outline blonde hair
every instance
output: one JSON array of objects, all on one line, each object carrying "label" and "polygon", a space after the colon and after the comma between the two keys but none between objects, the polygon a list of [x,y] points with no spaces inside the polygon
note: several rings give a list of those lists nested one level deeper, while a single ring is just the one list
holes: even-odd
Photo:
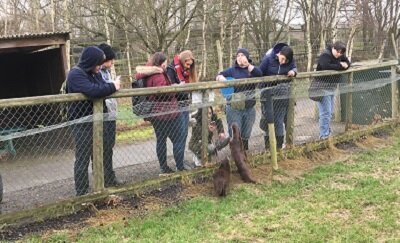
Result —
[{"label": "blonde hair", "polygon": [[186,59],[192,59],[193,62],[189,69],[190,72],[189,77],[189,83],[194,83],[198,82],[198,79],[195,64],[195,59],[192,52],[189,50],[184,50],[186,51],[182,51],[179,55],[179,58],[182,66]]}]

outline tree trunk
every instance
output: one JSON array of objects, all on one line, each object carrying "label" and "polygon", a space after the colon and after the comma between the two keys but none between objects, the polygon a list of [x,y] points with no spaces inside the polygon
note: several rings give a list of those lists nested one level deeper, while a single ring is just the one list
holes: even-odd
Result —
[{"label": "tree trunk", "polygon": [[[64,14],[63,12],[64,20],[64,26],[65,30],[70,31],[70,16],[68,8],[68,0],[64,0],[63,3],[63,8]],[[65,47],[66,49],[66,58],[68,70],[69,70],[71,65],[70,56],[70,43],[69,39],[66,43]]]},{"label": "tree trunk", "polygon": [[333,20],[331,22],[332,38],[332,43],[336,41],[337,30],[337,26],[335,25],[337,25],[338,13],[340,9],[341,4],[341,0],[336,0],[336,4],[335,9]]},{"label": "tree trunk", "polygon": [[56,12],[55,7],[54,0],[51,0],[51,17],[52,31],[55,32],[55,10]]},{"label": "tree trunk", "polygon": [[312,65],[312,52],[311,33],[311,8],[312,0],[307,0],[307,3],[308,7],[306,11],[306,33],[307,53],[307,70],[308,72],[311,71]]},{"label": "tree trunk", "polygon": [[203,43],[202,56],[201,67],[199,73],[199,79],[202,77],[206,78],[207,76],[207,43],[206,39],[207,33],[207,11],[208,9],[207,0],[204,0],[203,5],[203,13],[202,32],[202,39]]}]

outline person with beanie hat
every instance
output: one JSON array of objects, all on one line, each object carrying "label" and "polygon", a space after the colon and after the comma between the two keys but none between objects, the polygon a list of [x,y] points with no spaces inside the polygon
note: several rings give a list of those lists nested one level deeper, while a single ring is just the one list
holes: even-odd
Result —
[{"label": "person with beanie hat", "polygon": [[[277,148],[280,149],[283,147],[285,130],[284,125],[286,122],[286,117],[289,104],[289,86],[290,78],[286,81],[282,81],[278,83],[273,82],[259,84],[259,88],[262,89],[261,96],[261,103],[262,115],[260,121],[260,127],[265,133],[264,138],[265,148],[268,149],[270,145],[268,132],[267,117],[268,113],[266,104],[268,92],[264,89],[272,87],[273,110]],[[294,77],[297,73],[297,68],[296,63],[293,57],[293,50],[285,43],[278,43],[266,53],[260,65],[260,69],[263,73],[264,76],[285,75],[289,77]]]},{"label": "person with beanie hat", "polygon": [[[104,134],[104,144],[103,148],[104,152],[103,159],[104,163],[105,183],[104,181],[106,187],[118,185],[122,183],[116,178],[113,168],[113,147],[115,146],[116,136],[116,131],[117,107],[117,100],[114,98],[109,98],[105,100],[108,113],[104,117],[104,126],[103,130]],[[120,76],[117,76],[115,80],[113,79],[110,71],[114,64],[114,60],[116,56],[111,46],[105,43],[103,43],[98,46],[105,54],[105,62],[101,65],[100,73],[103,79],[107,83],[112,83],[116,80],[120,81]]]},{"label": "person with beanie hat", "polygon": [[[231,127],[233,123],[237,123],[240,129],[240,132],[245,150],[249,150],[249,140],[256,115],[255,106],[256,102],[255,95],[256,84],[249,84],[247,85],[235,86],[232,96],[227,98],[228,103],[226,106],[226,113],[229,133],[232,137],[232,131]],[[262,73],[260,69],[252,64],[249,51],[244,48],[239,48],[236,53],[236,57],[235,62],[232,67],[226,69],[219,73],[215,80],[220,81],[225,81],[227,77],[238,79],[252,78],[262,76]]]},{"label": "person with beanie hat", "polygon": [[[79,60],[78,65],[72,68],[68,74],[67,79],[67,93],[81,93],[87,96],[90,100],[79,101],[71,103],[68,109],[68,120],[74,120],[86,117],[89,118],[93,115],[93,103],[92,99],[103,98],[110,95],[120,89],[120,81],[118,80],[108,83],[104,81],[99,73],[100,69],[106,58],[104,52],[99,48],[95,46],[89,46],[84,49]],[[93,146],[93,125],[91,121],[83,120],[85,121],[75,123],[72,128],[75,144],[75,154],[74,175],[76,195],[79,196],[89,193],[89,184],[88,167],[92,156]],[[112,181],[113,171],[109,173],[104,173],[105,181]],[[103,104],[103,111],[107,114],[107,108],[105,102]],[[103,137],[104,143],[107,138]]]}]

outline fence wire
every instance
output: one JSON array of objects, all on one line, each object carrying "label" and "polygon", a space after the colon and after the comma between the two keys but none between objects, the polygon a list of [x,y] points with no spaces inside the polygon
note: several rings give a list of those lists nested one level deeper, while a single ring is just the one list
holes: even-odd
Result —
[{"label": "fence wire", "polygon": [[[205,91],[190,91],[193,103],[179,100],[180,93],[156,94],[150,96],[147,112],[138,116],[138,111],[133,109],[131,97],[125,98],[117,98],[118,110],[115,118],[107,113],[103,113],[103,154],[105,187],[121,184],[135,183],[180,171],[193,170],[205,160],[202,156],[202,128],[207,127],[207,157],[211,162],[215,162],[230,154],[229,145],[230,130],[228,124],[241,118],[242,136],[248,143],[249,154],[262,153],[268,148],[265,138],[268,134],[265,128],[265,120],[268,116],[265,110],[269,100],[266,94],[271,94],[274,118],[282,120],[284,124],[275,124],[276,136],[282,136],[282,149],[287,145],[287,126],[290,100],[294,100],[294,115],[293,134],[294,144],[300,144],[320,139],[319,114],[316,102],[309,98],[310,79],[295,78],[288,82],[264,83],[267,85],[251,83],[245,85],[246,91],[238,94],[232,91],[232,87]],[[92,117],[92,101],[79,101],[87,104],[82,106],[75,106],[75,116],[71,115],[71,108],[78,102],[72,102],[0,108],[1,123],[0,136],[0,171],[3,181],[4,198],[0,205],[3,214],[31,208],[74,197],[80,193],[93,192],[93,166],[90,161],[93,157],[93,125],[97,120]],[[392,87],[393,77],[389,66],[350,73],[342,74],[340,83],[335,91],[331,127],[331,135],[344,134],[348,113],[348,94],[352,94],[352,123],[358,127],[369,126],[392,118]],[[62,112],[66,106],[70,110],[67,119]],[[203,114],[207,114],[207,119],[202,119]],[[351,74],[353,82],[348,82]],[[202,120],[208,123],[203,127]],[[400,80],[397,75],[396,84]]]}]

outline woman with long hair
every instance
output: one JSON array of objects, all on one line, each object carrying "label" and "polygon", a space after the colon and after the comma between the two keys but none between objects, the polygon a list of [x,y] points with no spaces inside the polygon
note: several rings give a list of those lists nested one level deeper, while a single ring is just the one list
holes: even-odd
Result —
[{"label": "woman with long hair", "polygon": [[[152,95],[148,98],[151,103],[152,101],[151,122],[154,128],[157,140],[156,148],[157,156],[159,161],[161,173],[160,175],[166,175],[174,172],[167,164],[167,138],[169,138],[173,145],[173,153],[176,164],[177,170],[181,171],[185,170],[183,163],[185,144],[186,140],[183,136],[182,130],[184,129],[182,126],[182,114],[179,113],[177,98],[175,93],[167,93],[169,94]],[[146,87],[153,87],[170,86],[172,83],[166,73],[167,65],[167,57],[161,52],[156,52],[150,59],[146,65],[156,67],[163,70],[163,72],[151,74],[145,78],[146,82]]]}]

